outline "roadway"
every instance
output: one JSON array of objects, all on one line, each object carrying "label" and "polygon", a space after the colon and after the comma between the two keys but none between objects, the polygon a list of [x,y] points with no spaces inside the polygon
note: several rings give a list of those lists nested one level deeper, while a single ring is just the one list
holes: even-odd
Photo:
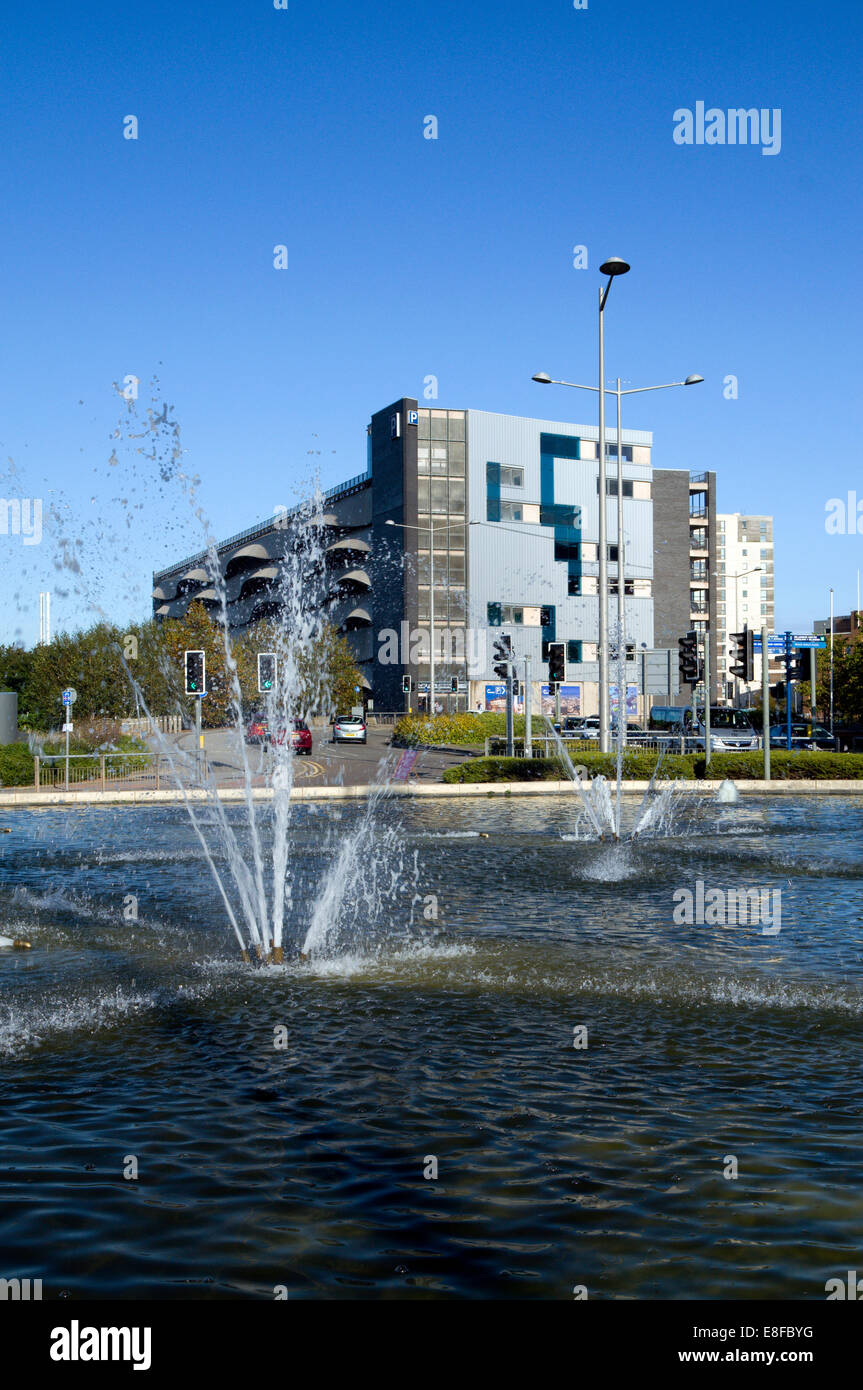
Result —
[{"label": "roadway", "polygon": [[[393,728],[369,728],[367,744],[332,744],[329,728],[312,730],[313,746],[311,755],[294,756],[294,776],[297,784],[358,786],[391,779],[403,751],[389,746]],[[243,778],[243,764],[235,730],[204,730],[205,753],[218,785],[238,785]],[[451,753],[435,750],[420,750],[411,770],[411,780],[439,782],[444,770],[465,760],[467,752]],[[246,745],[245,752],[255,785],[265,784],[271,753],[264,745]],[[187,730],[171,740],[190,755],[195,749],[195,732]]]}]

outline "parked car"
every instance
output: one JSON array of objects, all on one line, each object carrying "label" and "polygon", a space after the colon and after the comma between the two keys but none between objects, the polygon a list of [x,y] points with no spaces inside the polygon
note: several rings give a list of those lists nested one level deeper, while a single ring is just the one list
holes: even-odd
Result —
[{"label": "parked car", "polygon": [[270,736],[267,721],[261,716],[253,715],[248,725],[246,735],[246,743],[251,745],[268,743]]},{"label": "parked car", "polygon": [[[311,731],[302,719],[294,718],[290,723],[290,744],[294,752],[311,756],[313,744]],[[274,741],[282,746],[287,740],[288,732],[285,728],[280,728],[275,736]]]},{"label": "parked car", "polygon": [[[836,740],[827,729],[817,725],[810,729],[809,724],[792,721],[791,732],[792,736],[791,743],[792,751],[836,751]],[[782,750],[787,748],[787,724],[771,725],[770,732],[770,747]]]},{"label": "parked car", "polygon": [[359,742],[365,744],[367,740],[367,728],[364,719],[354,716],[340,716],[334,720],[332,743],[349,742]]}]

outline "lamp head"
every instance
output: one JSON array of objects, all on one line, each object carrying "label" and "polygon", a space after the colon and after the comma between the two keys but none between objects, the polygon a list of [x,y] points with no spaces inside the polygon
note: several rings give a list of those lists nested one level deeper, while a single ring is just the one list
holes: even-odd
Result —
[{"label": "lamp head", "polygon": [[552,380],[548,374],[540,371],[532,376],[532,380],[541,384],[552,384]]},{"label": "lamp head", "polygon": [[703,376],[695,374],[687,377],[683,384],[687,386],[700,383],[704,381]]},{"label": "lamp head", "polygon": [[612,257],[601,264],[600,269],[601,274],[611,276],[621,275],[627,273],[631,268],[629,264],[620,258],[616,257]]}]

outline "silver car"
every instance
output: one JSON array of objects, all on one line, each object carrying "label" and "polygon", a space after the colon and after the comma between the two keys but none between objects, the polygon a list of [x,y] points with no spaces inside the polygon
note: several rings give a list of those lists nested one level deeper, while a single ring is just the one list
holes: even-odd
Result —
[{"label": "silver car", "polygon": [[348,742],[358,742],[363,744],[367,743],[367,730],[365,722],[362,718],[353,716],[344,716],[336,719],[333,724],[333,743]]}]

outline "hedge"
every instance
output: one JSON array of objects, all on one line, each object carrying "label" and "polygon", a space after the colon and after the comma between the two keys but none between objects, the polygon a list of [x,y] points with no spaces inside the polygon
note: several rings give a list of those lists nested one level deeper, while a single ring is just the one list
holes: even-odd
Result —
[{"label": "hedge", "polygon": [[[444,745],[467,746],[483,745],[486,738],[497,735],[506,737],[506,717],[504,713],[490,712],[462,712],[458,713],[438,715],[432,718],[417,714],[406,715],[397,720],[394,726],[392,742],[394,746]],[[515,731],[517,736],[524,737],[524,716],[517,716],[515,720]],[[541,722],[534,718],[534,731]]]},{"label": "hedge", "polygon": [[0,746],[0,786],[32,786],[34,781],[34,759],[26,743],[18,742],[13,744]]},{"label": "hedge", "polygon": [[[773,749],[770,756],[772,780],[848,780],[863,779],[863,754],[811,752],[791,752]],[[763,779],[763,753],[759,750],[750,752],[732,752],[714,753],[711,758],[709,776],[711,780],[726,778],[736,780]],[[695,776],[704,779],[705,756],[701,754],[695,759]]]},{"label": "hedge", "polygon": [[[474,759],[447,769],[442,780],[447,783],[551,780],[566,780],[568,774],[557,759],[495,757]],[[760,752],[714,753],[707,773],[704,754],[668,755],[663,760],[658,780],[723,780],[761,780],[763,776],[763,756]],[[772,750],[771,755],[771,776],[773,780],[848,780],[863,779],[863,755],[807,752],[794,753]],[[625,780],[647,781],[653,776],[657,758],[656,753],[625,750],[623,768]],[[586,752],[573,757],[573,765],[585,767],[590,777],[601,775],[612,781],[617,776],[615,755]]]}]

